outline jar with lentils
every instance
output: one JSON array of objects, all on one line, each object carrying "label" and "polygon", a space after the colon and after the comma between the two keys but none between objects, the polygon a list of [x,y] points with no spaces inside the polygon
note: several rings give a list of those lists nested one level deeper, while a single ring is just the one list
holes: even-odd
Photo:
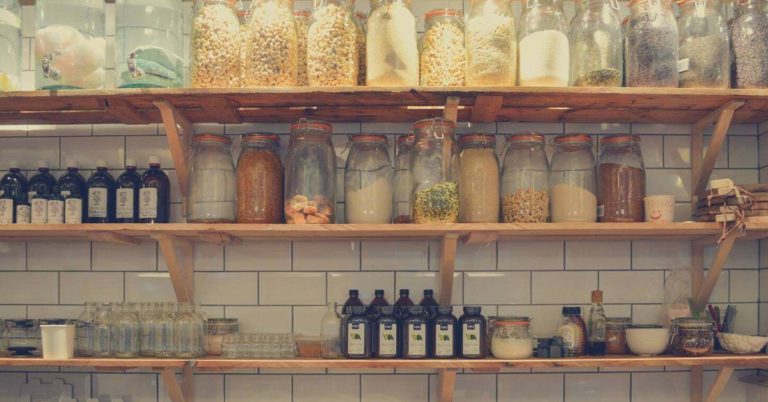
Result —
[{"label": "jar with lentils", "polygon": [[549,215],[549,206],[548,183],[549,167],[545,147],[545,136],[535,133],[516,134],[507,138],[507,145],[503,161],[501,185],[501,195],[502,215],[504,223],[546,223]]},{"label": "jar with lentils", "polygon": [[273,134],[252,134],[243,136],[241,144],[241,151],[236,170],[237,176],[237,223],[281,223],[283,216],[283,171],[281,162],[277,152],[279,145],[279,138]]},{"label": "jar with lentils", "polygon": [[463,15],[461,11],[452,9],[438,9],[428,12],[425,17],[426,21],[425,31],[422,41],[422,47],[420,59],[421,85],[426,86],[464,86],[466,62]]},{"label": "jar with lentils", "polygon": [[707,88],[730,88],[730,56],[729,35],[726,18],[723,14],[723,6],[720,0],[684,0],[681,6],[683,10],[678,21],[680,40],[679,50],[680,54],[680,87]]},{"label": "jar with lentils", "polygon": [[308,78],[310,86],[356,86],[358,81],[358,33],[353,14],[354,0],[316,0],[311,24],[308,35],[307,60]]},{"label": "jar with lentils", "polygon": [[251,5],[250,14],[247,30],[246,39],[244,86],[251,87],[276,86],[296,86],[298,70],[298,43],[297,32],[294,17],[293,0],[254,0]]},{"label": "jar with lentils", "polygon": [[606,353],[614,355],[623,355],[629,353],[626,337],[626,329],[631,326],[631,318],[619,317],[621,318],[606,318]]},{"label": "jar with lentils", "polygon": [[194,4],[191,41],[191,87],[196,88],[236,88],[241,86],[240,27],[235,0],[196,0]]},{"label": "jar with lentils", "polygon": [[416,224],[456,223],[459,215],[458,172],[459,161],[456,150],[456,144],[454,139],[455,125],[453,121],[440,118],[422,120],[414,124],[415,141],[411,159],[411,172],[413,209],[412,218]]}]

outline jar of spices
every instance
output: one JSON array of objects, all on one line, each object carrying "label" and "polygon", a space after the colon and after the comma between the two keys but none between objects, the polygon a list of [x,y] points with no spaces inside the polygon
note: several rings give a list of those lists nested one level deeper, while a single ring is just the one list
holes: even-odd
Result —
[{"label": "jar of spices", "polygon": [[284,207],[286,222],[290,224],[326,224],[334,222],[336,179],[336,154],[331,142],[332,128],[331,124],[324,122],[303,119],[291,125],[291,134],[285,168],[285,203]]},{"label": "jar of spices", "polygon": [[419,51],[417,43],[417,24],[416,19],[411,10],[411,0],[370,0],[371,10],[367,23],[366,80],[367,86],[419,86]]},{"label": "jar of spices", "polygon": [[532,338],[530,332],[530,319],[527,317],[501,317],[494,322],[493,332],[490,334],[491,340],[491,350],[494,357],[502,359],[522,359],[531,357],[533,354],[533,347]]},{"label": "jar of spices", "polygon": [[294,19],[293,0],[254,0],[251,5],[245,45],[244,87],[282,86],[296,86],[298,74],[298,41],[296,25]]},{"label": "jar of spices", "polygon": [[562,317],[558,326],[557,335],[563,339],[564,356],[572,357],[585,356],[587,349],[587,332],[586,325],[581,315],[581,307],[562,307]]},{"label": "jar of spices", "polygon": [[730,43],[727,23],[722,11],[723,7],[720,0],[685,0],[682,4],[682,13],[678,21],[680,40],[679,48],[680,56],[680,87],[707,88],[728,88],[730,84]]},{"label": "jar of spices", "polygon": [[670,342],[670,347],[673,354],[679,356],[701,356],[710,353],[714,347],[714,341],[713,322],[706,318],[699,318],[686,317],[674,319],[672,325],[672,332]]},{"label": "jar of spices", "polygon": [[252,134],[242,136],[241,151],[237,166],[237,223],[281,223],[283,218],[283,169],[277,150],[279,146],[279,139],[277,135],[271,134]]},{"label": "jar of spices", "polygon": [[572,22],[571,29],[571,84],[575,86],[604,87],[621,87],[623,80],[623,65],[622,32],[618,9],[618,2],[614,0],[579,0],[577,13]]},{"label": "jar of spices", "polygon": [[736,16],[731,22],[731,40],[733,48],[734,78],[734,88],[764,88],[768,87],[768,43],[768,15],[765,11],[767,4],[765,0],[741,0],[737,2]]},{"label": "jar of spices", "polygon": [[240,24],[237,13],[236,0],[195,0],[193,13],[191,43],[191,87],[196,88],[237,88],[241,86]]},{"label": "jar of spices", "polygon": [[208,319],[206,329],[206,351],[208,355],[217,356],[222,355],[223,349],[223,342],[224,336],[236,334],[239,332],[239,326],[238,319],[220,318],[222,319]]},{"label": "jar of spices", "polygon": [[516,28],[510,0],[471,0],[469,17],[467,22],[465,35],[466,39],[467,61],[466,80],[467,86],[515,86],[517,77],[517,41]]},{"label": "jar of spices", "polygon": [[549,214],[549,190],[548,186],[549,166],[545,149],[545,137],[535,133],[526,133],[508,137],[503,163],[501,185],[501,193],[502,215],[504,223],[542,223],[547,221]]},{"label": "jar of spices", "polygon": [[189,174],[189,187],[187,203],[187,221],[191,223],[234,223],[236,216],[236,208],[235,201],[237,188],[236,183],[236,175],[231,152],[231,140],[227,137],[221,135],[207,134],[199,134],[192,139],[194,149]]},{"label": "jar of spices", "polygon": [[598,182],[598,217],[601,222],[644,222],[645,172],[640,147],[640,138],[635,135],[612,135],[600,139],[601,149],[599,163]]},{"label": "jar of spices", "polygon": [[628,353],[629,351],[626,338],[626,329],[631,326],[631,318],[606,318],[606,353],[613,355],[623,355]]},{"label": "jar of spices", "polygon": [[391,223],[392,219],[393,195],[393,170],[388,149],[389,143],[385,136],[377,135],[356,135],[351,137],[350,151],[346,164],[344,178],[345,204],[345,222],[355,224],[382,224]]},{"label": "jar of spices", "polygon": [[357,29],[353,16],[354,0],[316,0],[308,35],[307,53],[308,77],[310,86],[356,86],[358,81],[358,58]]},{"label": "jar of spices", "polygon": [[411,215],[412,211],[411,198],[412,187],[411,182],[411,174],[410,167],[411,155],[413,148],[415,136],[412,134],[400,136],[397,140],[395,169],[394,184],[394,223],[412,223]]},{"label": "jar of spices", "polygon": [[413,210],[412,218],[415,223],[456,223],[459,215],[459,200],[457,176],[459,162],[456,152],[456,145],[454,140],[455,122],[440,118],[422,120],[414,124],[415,141],[411,161],[411,171]]},{"label": "jar of spices", "polygon": [[466,66],[466,59],[463,15],[461,11],[452,9],[438,9],[428,12],[425,16],[425,30],[422,41],[420,60],[421,86],[463,86],[464,82]]},{"label": "jar of spices", "polygon": [[359,12],[355,12],[354,17],[356,32],[356,38],[358,61],[358,79],[357,86],[366,86],[366,75],[367,69],[366,60],[367,16],[365,13]]},{"label": "jar of spices", "polygon": [[678,87],[679,82],[678,63],[679,57],[678,46],[679,42],[678,27],[672,8],[671,0],[630,0],[630,17],[626,42],[627,55],[626,60],[627,85],[631,87]]},{"label": "jar of spices", "polygon": [[460,208],[459,221],[463,223],[497,223],[499,218],[499,163],[495,151],[496,141],[495,136],[482,134],[471,134],[460,137],[459,142],[460,151],[459,166],[460,173],[459,184],[459,204]]},{"label": "jar of spices", "polygon": [[297,77],[297,86],[308,86],[309,84],[307,72],[307,43],[309,26],[311,22],[311,12],[307,10],[302,10],[294,13],[297,36]]},{"label": "jar of spices", "polygon": [[552,159],[549,179],[552,222],[595,222],[597,218],[597,184],[596,163],[594,155],[592,138],[588,135],[582,134],[566,135],[555,137],[555,153]]},{"label": "jar of spices", "polygon": [[21,72],[22,48],[22,28],[21,24],[22,10],[21,6],[18,0],[0,0],[0,32],[3,32],[4,41],[0,46],[0,53],[7,55],[0,60],[0,92],[17,91],[20,89],[21,80],[20,77]]},{"label": "jar of spices", "polygon": [[569,25],[564,12],[561,0],[528,0],[523,10],[522,25],[519,34],[519,85],[527,86],[563,87],[568,86],[570,61],[569,38]]}]

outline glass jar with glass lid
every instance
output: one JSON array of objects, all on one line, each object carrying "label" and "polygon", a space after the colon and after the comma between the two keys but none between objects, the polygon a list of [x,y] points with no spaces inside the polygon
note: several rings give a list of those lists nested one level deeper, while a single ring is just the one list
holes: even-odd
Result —
[{"label": "glass jar with glass lid", "polygon": [[459,204],[460,208],[459,221],[463,223],[497,223],[499,219],[499,163],[495,150],[496,140],[494,135],[478,134],[462,135],[459,140],[460,155],[459,160]]},{"label": "glass jar with glass lid", "polygon": [[678,27],[672,8],[671,0],[630,0],[630,16],[626,41],[626,63],[627,85],[631,87],[678,87],[679,82],[678,57],[679,34]]},{"label": "glass jar with glass lid", "polygon": [[720,0],[685,0],[682,4],[682,13],[678,21],[680,40],[679,48],[680,56],[680,87],[709,88],[728,88],[730,84],[730,45],[729,34],[726,20],[723,14],[723,6]]},{"label": "glass jar with glass lid", "polygon": [[519,34],[519,85],[524,86],[536,86],[559,87],[568,86],[570,62],[569,37],[569,26],[563,9],[561,0],[528,0],[524,7],[521,26]]},{"label": "glass jar with glass lid", "polygon": [[241,151],[236,170],[237,182],[237,223],[281,223],[283,218],[283,168],[277,151],[279,147],[279,138],[273,134],[251,134],[242,136]]},{"label": "glass jar with glass lid", "polygon": [[467,61],[466,82],[468,86],[515,86],[517,77],[517,39],[516,28],[510,0],[470,0],[470,10],[465,32]]},{"label": "glass jar with glass lid", "polygon": [[309,27],[307,49],[307,63],[308,77],[310,86],[356,86],[358,81],[358,70],[359,66],[357,38],[357,29],[353,14],[354,0],[315,0],[315,6],[312,16],[312,23]]},{"label": "glass jar with glass lid", "polygon": [[184,85],[183,73],[182,0],[116,0],[116,65],[117,85],[122,88],[165,87],[180,87]]},{"label": "glass jar with glass lid", "polygon": [[635,135],[612,135],[602,138],[600,142],[601,148],[598,172],[598,217],[601,222],[644,222],[645,172],[640,146],[640,138]]},{"label": "glass jar with glass lid", "polygon": [[326,224],[334,222],[336,179],[336,154],[331,141],[333,129],[330,123],[303,119],[291,125],[291,134],[285,166],[285,188],[284,209],[286,222],[290,224]]},{"label": "glass jar with glass lid", "polygon": [[20,89],[20,84],[22,41],[21,15],[22,11],[21,6],[18,0],[0,0],[0,38],[2,38],[2,42],[0,42],[0,53],[5,55],[0,61],[0,92],[16,91]]},{"label": "glass jar with glass lid", "polygon": [[466,58],[463,15],[462,11],[451,9],[435,9],[426,14],[425,31],[422,38],[420,60],[420,67],[421,85],[426,86],[460,86],[464,84],[466,68]]},{"label": "glass jar with glass lid", "polygon": [[412,190],[410,165],[415,136],[411,134],[409,135],[402,135],[397,139],[395,168],[394,179],[394,223],[412,223],[411,215],[412,211],[411,200],[411,194]]},{"label": "glass jar with glass lid", "polygon": [[192,138],[193,148],[192,160],[189,172],[189,187],[187,203],[187,221],[191,223],[234,223],[236,216],[236,208],[235,201],[237,188],[235,169],[231,153],[231,140],[223,135],[201,134]]},{"label": "glass jar with glass lid", "polygon": [[623,79],[623,67],[622,30],[619,16],[617,0],[580,0],[578,10],[571,24],[571,84],[575,86],[606,87],[618,87],[622,85]]},{"label": "glass jar with glass lid", "polygon": [[194,0],[191,41],[191,59],[190,63],[191,79],[191,87],[196,88],[237,88],[241,86],[241,71],[240,22],[238,17],[236,0]]},{"label": "glass jar with glass lid", "polygon": [[37,17],[35,27],[35,72],[36,88],[47,90],[76,89],[98,89],[105,86],[105,61],[106,53],[104,0],[39,0],[36,4]]},{"label": "glass jar with glass lid", "polygon": [[626,329],[631,326],[631,318],[625,317],[606,318],[606,354],[621,355],[628,354],[629,350],[626,338]]},{"label": "glass jar with glass lid", "polygon": [[768,87],[768,43],[768,14],[764,11],[767,5],[765,0],[741,0],[737,2],[736,16],[731,22],[731,40],[733,51],[734,75],[733,79],[734,87],[739,88],[764,88]]},{"label": "glass jar with glass lid", "polygon": [[555,140],[556,151],[552,158],[549,178],[551,217],[552,222],[595,222],[597,218],[597,177],[592,138],[588,135],[582,134],[558,136]]},{"label": "glass jar with glass lid", "polygon": [[532,337],[530,333],[530,319],[527,317],[496,317],[490,336],[491,350],[494,357],[501,359],[522,359],[531,357],[533,354],[533,346]]},{"label": "glass jar with glass lid", "polygon": [[244,77],[243,86],[250,87],[275,86],[296,86],[298,77],[298,36],[294,17],[293,0],[256,0],[251,3],[248,25],[246,29]]},{"label": "glass jar with glass lid", "polygon": [[349,155],[346,162],[344,180],[345,202],[345,223],[362,224],[380,224],[391,223],[392,219],[393,181],[393,169],[388,149],[389,143],[384,135],[352,135]]},{"label": "glass jar with glass lid", "polygon": [[710,353],[714,347],[714,323],[706,318],[683,317],[674,319],[672,325],[672,332],[670,342],[670,347],[673,354],[680,356],[701,356]]},{"label": "glass jar with glass lid", "polygon": [[549,190],[548,186],[549,166],[545,148],[545,137],[536,133],[515,134],[508,137],[503,161],[501,185],[501,202],[503,222],[508,223],[541,223],[546,222],[549,216]]},{"label": "glass jar with glass lid", "polygon": [[411,10],[412,0],[370,0],[371,10],[367,24],[367,60],[366,64],[367,68],[366,80],[367,86],[419,86],[419,51],[417,43],[417,21]]},{"label": "glass jar with glass lid", "polygon": [[424,224],[431,223],[456,223],[459,214],[458,173],[459,162],[456,150],[456,144],[454,139],[455,122],[441,118],[420,120],[414,126],[415,141],[411,161],[412,198],[413,206],[412,218],[414,223]]}]

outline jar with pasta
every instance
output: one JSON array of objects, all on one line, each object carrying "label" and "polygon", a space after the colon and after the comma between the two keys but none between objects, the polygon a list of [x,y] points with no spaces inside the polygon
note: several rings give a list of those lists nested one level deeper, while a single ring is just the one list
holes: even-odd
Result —
[{"label": "jar with pasta", "polygon": [[454,138],[455,128],[455,123],[449,120],[437,118],[418,121],[414,126],[415,141],[411,161],[411,171],[413,211],[412,216],[413,222],[419,224],[456,223],[459,215],[459,200],[457,176],[459,162]]},{"label": "jar with pasta", "polygon": [[191,41],[191,87],[196,88],[237,88],[241,86],[240,28],[235,0],[196,0],[194,4]]},{"label": "jar with pasta", "polygon": [[344,177],[345,211],[345,222],[355,224],[381,224],[392,223],[393,178],[393,170],[388,149],[390,144],[384,135],[352,135],[349,155],[346,163]]},{"label": "jar with pasta", "polygon": [[613,135],[602,138],[600,142],[600,152],[598,174],[598,217],[601,222],[644,222],[644,200],[646,192],[646,182],[645,171],[640,146],[640,138],[635,135]]},{"label": "jar with pasta", "polygon": [[366,74],[367,70],[366,61],[367,15],[361,12],[355,12],[354,19],[356,27],[357,37],[356,35],[358,54],[358,86],[366,86]]},{"label": "jar with pasta", "polygon": [[466,59],[463,15],[461,11],[452,9],[436,9],[427,13],[425,17],[426,21],[425,32],[422,39],[420,62],[421,86],[464,86]]},{"label": "jar with pasta", "polygon": [[417,42],[417,24],[416,19],[411,10],[411,0],[370,0],[371,10],[367,25],[366,56],[367,64],[366,82],[368,86],[419,86],[419,52]]},{"label": "jar with pasta", "polygon": [[231,140],[223,135],[201,134],[192,138],[193,154],[189,174],[189,187],[187,203],[187,221],[191,223],[233,223],[236,219],[236,208],[235,201],[237,188],[236,183],[236,174],[231,152]]},{"label": "jar with pasta", "polygon": [[517,77],[517,40],[515,23],[510,0],[470,0],[470,12],[466,28],[466,48],[467,59],[466,82],[468,86],[515,86]]},{"label": "jar with pasta", "polygon": [[578,0],[579,9],[571,24],[571,63],[570,72],[572,85],[577,86],[602,87],[618,87],[622,85],[623,77],[623,64],[622,31],[618,11],[619,7],[617,0]]},{"label": "jar with pasta", "polygon": [[308,79],[311,86],[356,86],[358,81],[358,57],[357,30],[353,16],[354,0],[316,0],[308,35],[307,56]]},{"label": "jar with pasta", "polygon": [[460,137],[459,142],[460,151],[459,162],[459,204],[460,208],[459,221],[463,223],[496,223],[499,219],[499,163],[495,151],[496,141],[495,136],[482,134],[468,134]]},{"label": "jar with pasta", "polygon": [[297,80],[297,65],[298,45],[297,32],[294,17],[293,0],[254,0],[251,5],[250,14],[247,30],[245,63],[244,86],[249,87],[280,86],[296,86]]},{"label": "jar with pasta", "polygon": [[300,86],[308,86],[309,84],[307,72],[307,40],[309,27],[311,20],[311,12],[307,10],[295,11],[295,21],[297,33],[298,48],[297,59],[297,72],[298,76],[297,83]]},{"label": "jar with pasta", "polygon": [[241,143],[241,151],[237,166],[237,223],[281,223],[283,216],[283,169],[277,150],[279,146],[279,138],[273,134],[252,134],[243,136]]},{"label": "jar with pasta", "polygon": [[400,136],[397,140],[396,151],[395,172],[394,181],[395,185],[394,192],[394,223],[412,223],[411,215],[412,211],[411,200],[411,194],[412,190],[411,181],[411,156],[414,144],[415,136],[412,134]]},{"label": "jar with pasta", "polygon": [[526,86],[563,87],[568,86],[569,78],[570,59],[568,22],[564,13],[561,0],[529,0],[524,8],[519,36],[519,85]]},{"label": "jar with pasta", "polygon": [[501,203],[503,223],[542,223],[547,221],[549,214],[549,206],[548,181],[549,169],[545,147],[545,137],[535,133],[527,133],[509,136],[503,160],[501,187]]},{"label": "jar with pasta", "polygon": [[593,141],[591,136],[583,134],[557,136],[555,140],[555,153],[552,158],[549,178],[551,213],[551,222],[595,222],[597,218],[597,182],[596,163],[593,151]]}]

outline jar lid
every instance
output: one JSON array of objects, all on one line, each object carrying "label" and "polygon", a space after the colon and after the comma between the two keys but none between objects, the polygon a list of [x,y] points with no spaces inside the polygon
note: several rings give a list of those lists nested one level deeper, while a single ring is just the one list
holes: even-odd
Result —
[{"label": "jar lid", "polygon": [[494,325],[499,326],[525,325],[530,325],[530,318],[523,316],[498,316],[494,318]]},{"label": "jar lid", "polygon": [[246,143],[251,142],[262,142],[264,141],[279,142],[279,138],[276,134],[268,133],[257,133],[253,134],[242,134],[242,142]]},{"label": "jar lid", "polygon": [[632,327],[630,328],[637,329],[654,329],[663,328],[663,326],[654,324],[635,324],[630,326]]},{"label": "jar lid", "polygon": [[409,134],[407,135],[401,135],[396,141],[397,145],[399,145],[407,141],[411,141],[411,142],[415,139],[415,135],[413,134]]},{"label": "jar lid", "polygon": [[640,143],[640,137],[636,135],[622,134],[617,134],[615,135],[609,135],[604,137],[600,139],[600,144],[611,144],[632,143]]},{"label": "jar lid", "polygon": [[530,132],[532,133],[523,133],[511,135],[507,137],[507,142],[536,142],[545,143],[545,137],[541,134]]},{"label": "jar lid", "polygon": [[439,9],[435,9],[430,11],[425,14],[425,21],[436,17],[457,17],[461,18],[463,15],[462,11],[456,9],[443,8]]},{"label": "jar lid", "polygon": [[383,135],[365,134],[360,134],[356,135],[351,135],[350,140],[354,143],[363,142],[386,143],[388,142],[387,138]]},{"label": "jar lid", "polygon": [[469,143],[492,144],[496,144],[496,139],[495,135],[492,135],[480,133],[476,133],[474,134],[467,134],[460,137],[458,141],[460,145],[463,145]]},{"label": "jar lid", "polygon": [[631,325],[631,318],[629,317],[607,317],[606,320],[606,324],[609,325],[627,325],[627,326]]},{"label": "jar lid", "polygon": [[685,317],[681,317],[673,320],[673,326],[693,328],[696,327],[711,327],[713,324],[713,322],[707,318]]},{"label": "jar lid", "polygon": [[456,122],[442,118],[431,118],[429,119],[425,119],[418,121],[414,124],[414,129],[421,129],[428,128],[432,126],[443,125],[448,126],[454,130],[456,126]]},{"label": "jar lid", "polygon": [[212,326],[216,326],[237,325],[238,323],[238,319],[236,318],[212,318],[207,320],[207,325]]},{"label": "jar lid", "polygon": [[310,17],[311,15],[311,11],[309,10],[297,10],[299,11],[295,11],[294,14],[297,17]]},{"label": "jar lid", "polygon": [[223,135],[213,134],[198,134],[192,138],[193,143],[204,142],[216,142],[223,143],[229,145],[232,143],[231,139]]},{"label": "jar lid", "polygon": [[589,143],[591,144],[593,140],[591,136],[586,134],[569,134],[567,135],[563,135],[557,136],[554,140],[556,144],[573,143]]},{"label": "jar lid", "polygon": [[567,307],[567,306],[562,308],[562,314],[565,315],[580,315],[581,313],[581,308],[579,307]]},{"label": "jar lid", "polygon": [[325,131],[331,132],[333,128],[331,124],[327,122],[316,120],[312,120],[302,119],[290,125],[290,131],[292,132],[297,131],[301,129],[307,129],[307,128]]}]

